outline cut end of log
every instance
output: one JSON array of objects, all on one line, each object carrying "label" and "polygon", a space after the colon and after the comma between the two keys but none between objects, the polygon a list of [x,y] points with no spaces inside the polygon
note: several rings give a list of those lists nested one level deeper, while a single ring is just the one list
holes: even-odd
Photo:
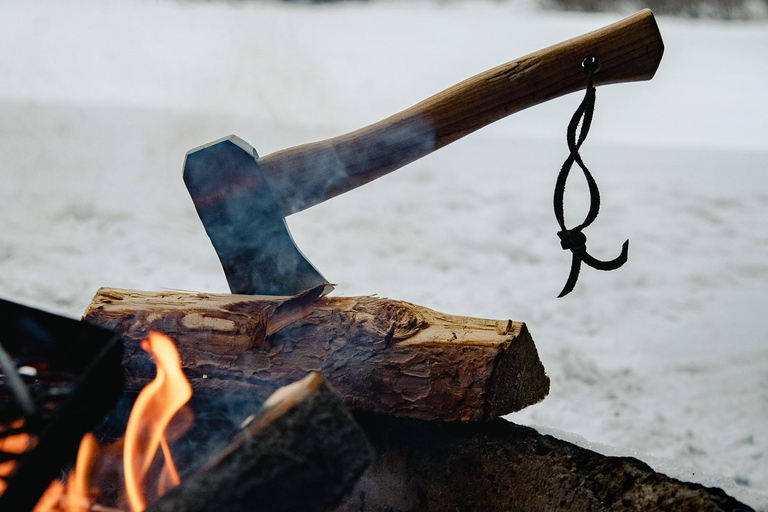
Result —
[{"label": "cut end of log", "polygon": [[500,356],[496,371],[491,382],[486,418],[491,419],[520,410],[541,401],[548,395],[550,387],[550,380],[541,363],[533,340],[526,326],[522,324],[519,332],[509,346]]}]

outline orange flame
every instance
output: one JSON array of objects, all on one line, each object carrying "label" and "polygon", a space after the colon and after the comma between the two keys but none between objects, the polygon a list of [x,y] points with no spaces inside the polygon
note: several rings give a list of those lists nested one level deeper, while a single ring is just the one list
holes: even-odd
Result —
[{"label": "orange flame", "polygon": [[142,341],[142,348],[154,356],[157,366],[157,374],[154,380],[145,387],[138,396],[131,413],[126,430],[123,459],[125,476],[126,493],[132,512],[141,512],[147,507],[141,489],[144,478],[156,454],[158,448],[162,448],[165,461],[165,468],[163,472],[173,484],[179,483],[178,475],[168,450],[164,432],[173,417],[191,397],[192,393],[191,387],[183,374],[179,357],[172,341],[162,334],[151,332],[146,340]]},{"label": "orange flame", "polygon": [[[31,438],[25,433],[20,433],[8,436],[4,438],[0,438],[0,450],[7,453],[20,454],[24,452],[28,447]],[[9,476],[15,465],[15,461],[11,460],[0,463],[0,494],[3,494],[8,484],[2,478]],[[23,422],[19,421],[11,425],[11,428],[18,428],[22,426]]]},{"label": "orange flame", "polygon": [[[142,389],[130,414],[123,443],[123,465],[125,476],[125,493],[132,512],[142,512],[146,507],[146,499],[142,490],[145,479],[159,448],[162,452],[164,463],[158,482],[158,497],[169,488],[179,484],[180,480],[172,459],[166,436],[166,430],[170,422],[192,396],[191,387],[182,372],[179,356],[173,342],[162,334],[151,332],[140,346],[154,357],[157,368],[156,378]],[[68,476],[66,486],[60,481],[54,481],[38,502],[33,512],[86,512],[92,509],[90,500],[89,477],[96,458],[103,459],[111,449],[100,450],[93,435],[87,433],[81,442],[75,469]],[[28,437],[10,436],[0,441],[0,448],[9,451],[13,449],[22,451],[27,447]],[[169,434],[173,440],[174,434],[181,435],[186,428],[182,420],[182,428],[170,428]],[[187,410],[186,421],[191,423],[191,417]],[[4,465],[0,465],[0,476],[3,476]],[[182,413],[178,418],[186,418]]]},{"label": "orange flame", "polygon": [[60,505],[61,498],[65,493],[65,485],[59,480],[54,480],[41,497],[32,512],[48,512],[61,510]]},{"label": "orange flame", "polygon": [[88,478],[94,455],[97,449],[97,442],[95,438],[92,434],[86,433],[83,438],[78,452],[75,470],[70,474],[67,480],[67,512],[87,512],[89,508]]}]

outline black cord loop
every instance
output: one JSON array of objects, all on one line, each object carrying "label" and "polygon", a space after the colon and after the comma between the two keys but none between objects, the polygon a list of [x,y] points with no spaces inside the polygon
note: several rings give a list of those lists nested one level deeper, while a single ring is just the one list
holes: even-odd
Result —
[{"label": "black cord loop", "polygon": [[[580,156],[579,151],[587,136],[592,122],[596,93],[593,83],[593,77],[599,68],[599,60],[595,57],[586,57],[581,64],[581,68],[588,76],[585,97],[572,117],[567,130],[567,142],[570,152],[557,177],[554,194],[554,209],[556,218],[561,229],[557,234],[560,239],[562,249],[571,251],[572,255],[571,270],[565,285],[558,297],[563,297],[573,290],[578,279],[582,262],[595,269],[607,271],[619,268],[627,261],[629,240],[624,241],[621,253],[617,258],[607,261],[598,260],[589,254],[586,247],[587,237],[582,231],[596,219],[600,206],[600,196],[597,183]],[[580,167],[587,182],[590,195],[590,207],[584,221],[576,227],[569,229],[565,226],[564,211],[564,192],[567,179],[574,162]],[[577,137],[577,129],[581,121],[581,128]]]}]

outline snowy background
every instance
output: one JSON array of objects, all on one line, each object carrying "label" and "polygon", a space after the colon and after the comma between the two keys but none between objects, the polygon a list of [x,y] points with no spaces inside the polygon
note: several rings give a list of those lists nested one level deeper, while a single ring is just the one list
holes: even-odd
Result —
[{"label": "snowy background", "polygon": [[[450,313],[527,321],[553,384],[548,399],[508,418],[609,453],[634,455],[672,476],[722,487],[753,506],[768,511],[768,334],[765,327],[768,279],[768,22],[698,21],[660,17],[667,52],[654,81],[599,88],[594,125],[582,153],[600,184],[604,207],[588,234],[595,257],[614,258],[625,238],[631,239],[629,264],[612,274],[584,269],[574,294],[555,299],[567,276],[570,256],[559,248],[551,202],[555,176],[567,153],[564,130],[582,95],[574,94],[514,115],[366,187],[289,218],[297,244],[343,295],[373,294],[410,301]],[[0,15],[0,296],[78,318],[99,287],[227,291],[225,278],[180,178],[186,150],[234,132],[263,153],[349,131],[387,116],[480,71],[620,19],[621,15],[545,12],[523,2],[430,3],[374,2],[313,6],[264,3],[176,3],[169,1],[2,1]],[[577,174],[569,183],[569,209],[582,217],[587,206]]]}]

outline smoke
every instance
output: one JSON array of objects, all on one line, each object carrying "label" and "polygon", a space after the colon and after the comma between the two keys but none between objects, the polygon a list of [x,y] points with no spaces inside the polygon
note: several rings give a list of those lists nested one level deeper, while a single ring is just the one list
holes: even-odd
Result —
[{"label": "smoke", "polygon": [[257,161],[282,211],[285,216],[301,211],[381,177],[436,150],[436,136],[435,129],[429,119],[418,115],[404,115],[398,114],[378,123],[332,139],[306,144],[267,155]]}]

